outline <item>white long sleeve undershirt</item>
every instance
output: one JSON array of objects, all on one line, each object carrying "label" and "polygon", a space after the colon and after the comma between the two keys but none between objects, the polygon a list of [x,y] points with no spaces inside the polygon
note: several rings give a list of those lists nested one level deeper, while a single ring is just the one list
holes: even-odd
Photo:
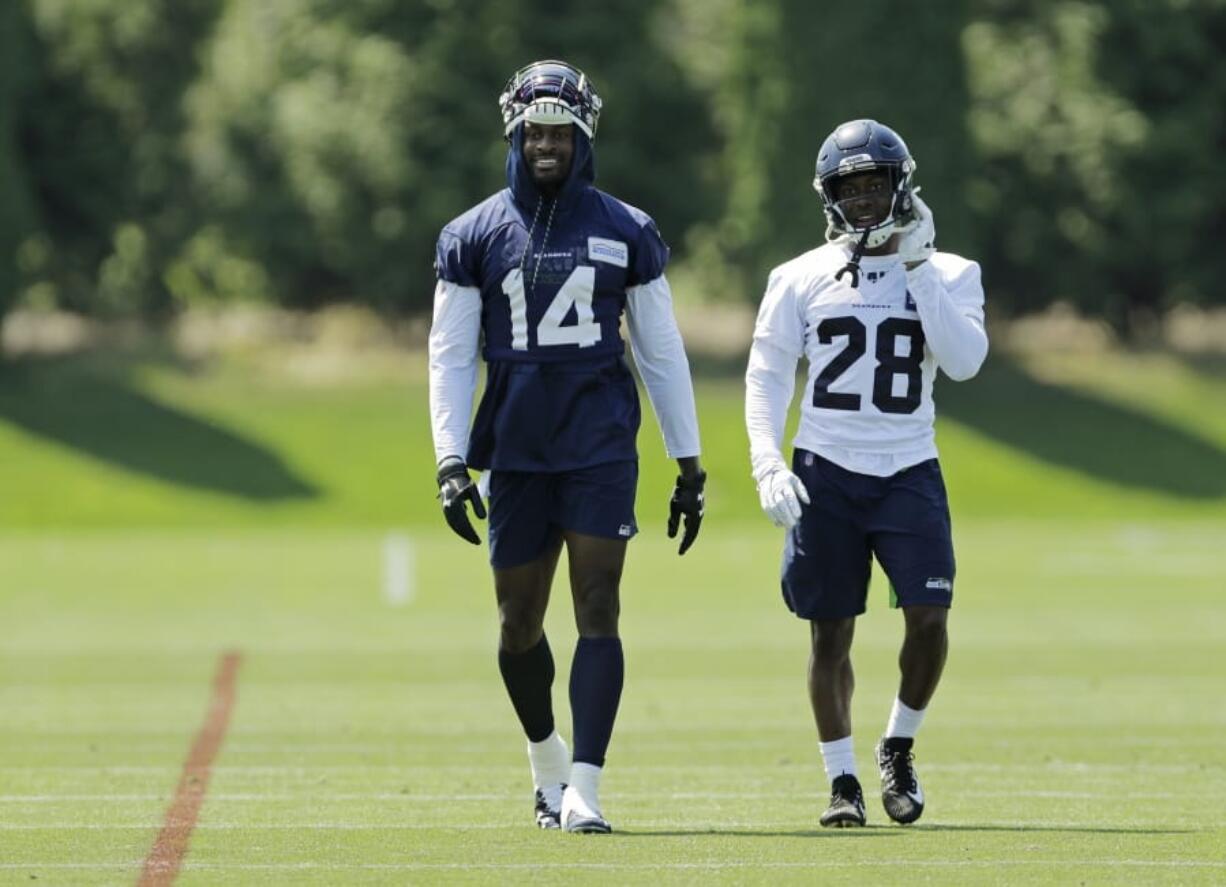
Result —
[{"label": "white long sleeve undershirt", "polygon": [[627,329],[635,362],[646,389],[663,436],[668,457],[675,459],[700,455],[700,438],[691,375],[683,342],[676,323],[669,284],[663,275],[649,282],[627,290]]},{"label": "white long sleeve undershirt", "polygon": [[[700,455],[699,429],[688,361],[672,308],[671,293],[666,279],[662,276],[653,281],[627,290],[627,325],[634,357],[660,425],[668,455],[673,459]],[[474,397],[477,387],[482,300],[479,289],[440,280],[436,286],[432,324],[429,340],[429,387],[431,419],[436,461],[449,456],[466,456]]]},{"label": "white long sleeve undershirt", "polygon": [[753,475],[756,481],[775,470],[787,467],[781,449],[788,410],[794,393],[796,368],[799,356],[775,345],[764,338],[756,338],[750,352],[746,377],[745,419],[750,443],[750,452]]},{"label": "white long sleeve undershirt", "polygon": [[962,381],[973,377],[982,365],[988,352],[988,340],[985,329],[982,303],[959,305],[943,285],[931,262],[926,262],[907,273],[907,282],[923,327],[926,342],[942,371],[953,380]]},{"label": "white long sleeve undershirt", "polygon": [[479,288],[439,280],[435,292],[432,326],[428,342],[429,364],[429,392],[432,432],[437,462],[448,456],[466,457],[474,397],[477,386],[477,379],[482,302]]}]

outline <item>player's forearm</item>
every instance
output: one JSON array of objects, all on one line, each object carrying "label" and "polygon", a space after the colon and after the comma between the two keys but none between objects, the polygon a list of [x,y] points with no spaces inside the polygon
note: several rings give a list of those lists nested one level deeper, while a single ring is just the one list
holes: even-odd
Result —
[{"label": "player's forearm", "polygon": [[428,343],[428,382],[432,433],[437,462],[449,456],[462,457],[466,455],[473,401],[476,390],[480,326],[480,294],[476,288],[457,286],[440,280],[436,289],[433,320]]},{"label": "player's forearm", "polygon": [[688,360],[672,308],[671,296],[666,279],[662,276],[654,281],[629,290],[627,302],[627,324],[632,352],[665,441],[666,451],[671,458],[695,457],[701,452],[695,401]]},{"label": "player's forearm", "polygon": [[635,360],[664,439],[666,451],[671,458],[696,457],[700,451],[699,435],[695,400],[688,361],[678,334],[675,344],[664,357],[659,354],[648,356],[632,343]]},{"label": "player's forearm", "polygon": [[762,341],[756,341],[750,353],[746,376],[745,422],[750,445],[750,456],[755,478],[785,464],[781,450],[781,443],[786,421],[787,408],[791,401],[794,389],[796,360]]},{"label": "player's forearm", "polygon": [[432,333],[430,355],[430,431],[434,438],[434,456],[437,463],[449,456],[464,457],[468,450],[468,424],[472,417],[473,397],[477,391],[477,359],[475,353],[467,359],[453,350],[443,349],[435,350]]},{"label": "player's forearm", "polygon": [[941,369],[952,379],[960,381],[974,377],[987,357],[988,341],[983,324],[981,307],[963,310],[950,296],[932,269],[922,266],[908,274],[908,286],[915,301],[923,328],[926,342]]},{"label": "player's forearm", "polygon": [[429,396],[432,434],[437,461],[441,461],[448,456],[466,456],[473,400],[476,391],[477,369],[475,360],[469,368],[442,368],[431,365],[429,376]]},{"label": "player's forearm", "polygon": [[942,371],[954,381],[968,380],[978,373],[988,353],[988,339],[981,322],[953,310],[953,306],[946,304],[940,308],[941,320],[932,325],[936,334],[928,334],[929,323],[924,324],[928,342]]},{"label": "player's forearm", "polygon": [[679,459],[698,456],[701,450],[695,401],[687,362],[678,367],[674,377],[667,379],[654,378],[650,380],[644,375],[644,383],[664,439],[666,452],[670,458]]}]

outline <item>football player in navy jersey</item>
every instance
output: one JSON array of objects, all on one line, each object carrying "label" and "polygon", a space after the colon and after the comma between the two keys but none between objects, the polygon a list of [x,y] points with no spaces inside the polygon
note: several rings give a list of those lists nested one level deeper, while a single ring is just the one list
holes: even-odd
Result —
[{"label": "football player in navy jersey", "polygon": [[[433,322],[429,342],[429,384],[437,476],[445,520],[460,537],[479,545],[467,510],[484,519],[483,492],[488,491],[490,556],[500,620],[498,663],[509,697],[526,734],[538,826],[584,833],[612,831],[601,811],[597,789],[623,685],[623,654],[618,632],[619,586],[628,539],[638,531],[634,513],[640,404],[618,327],[624,312],[636,364],[662,429],[666,450],[680,467],[669,505],[668,536],[683,532],[678,553],[684,554],[697,536],[704,512],[704,482],[691,377],[664,273],[669,252],[650,216],[595,188],[593,144],[601,102],[586,75],[562,61],[540,61],[513,74],[500,98],[507,150],[507,186],[446,225],[438,240]],[[542,626],[562,545],[566,546],[578,638],[569,680],[574,756],[555,728],[551,697],[555,665]],[[479,353],[488,366],[484,394],[472,418]],[[484,469],[479,491],[468,469]]]},{"label": "football player in navy jersey", "polygon": [[[949,510],[934,440],[932,388],[938,366],[951,380],[975,376],[987,353],[980,268],[974,261],[935,250],[933,216],[912,185],[914,162],[899,134],[874,120],[855,120],[837,127],[819,149],[815,181],[828,221],[827,243],[773,270],[758,314],[746,377],[746,418],[753,470],[763,509],[776,525],[787,529],[781,586],[789,610],[810,623],[809,693],[832,797],[820,821],[825,826],[865,825],[865,811],[853,750],[850,706],[854,682],[850,653],[856,616],[864,612],[872,559],[875,555],[890,581],[893,601],[903,610],[905,632],[899,659],[901,681],[885,731],[876,749],[884,808],[893,821],[910,824],[921,816],[925,801],[912,760],[913,742],[943,669],[955,569]],[[790,468],[781,453],[781,441],[800,356],[808,361],[808,376]]]}]

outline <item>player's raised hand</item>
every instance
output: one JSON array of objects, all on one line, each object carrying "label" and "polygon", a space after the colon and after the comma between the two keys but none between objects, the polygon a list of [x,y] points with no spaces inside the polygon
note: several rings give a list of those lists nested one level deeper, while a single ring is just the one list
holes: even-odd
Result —
[{"label": "player's raised hand", "polygon": [[677,478],[670,502],[670,514],[667,526],[668,538],[675,538],[679,527],[684,517],[684,528],[678,553],[683,556],[696,539],[703,519],[705,502],[704,492],[706,473],[700,470],[695,473],[681,474]]},{"label": "player's raised hand", "polygon": [[439,465],[437,479],[440,490],[439,494],[445,519],[452,530],[463,539],[475,545],[479,545],[481,541],[471,523],[466,510],[466,503],[471,503],[475,516],[481,519],[486,519],[486,509],[476,485],[471,479],[465,462],[457,456],[444,459]]},{"label": "player's raised hand", "polygon": [[935,251],[935,227],[932,212],[925,202],[917,194],[912,197],[915,219],[902,231],[898,246],[898,254],[909,270],[917,267],[928,259]]},{"label": "player's raised hand", "polygon": [[783,467],[779,467],[763,477],[758,484],[761,507],[776,526],[790,529],[799,522],[802,511],[802,503],[807,506],[811,502],[805,485],[795,474]]}]

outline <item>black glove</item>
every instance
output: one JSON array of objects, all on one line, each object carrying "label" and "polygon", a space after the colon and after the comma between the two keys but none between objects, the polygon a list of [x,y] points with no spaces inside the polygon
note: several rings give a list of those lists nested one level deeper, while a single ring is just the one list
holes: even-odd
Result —
[{"label": "black glove", "polygon": [[701,471],[691,476],[678,476],[670,502],[670,514],[667,527],[668,537],[675,538],[682,516],[684,516],[684,530],[678,553],[683,556],[697,538],[704,512],[704,490],[706,473]]},{"label": "black glove", "polygon": [[477,488],[469,475],[467,467],[463,460],[457,457],[449,457],[440,463],[437,477],[444,516],[449,526],[457,535],[475,545],[479,545],[481,541],[470,522],[465,506],[465,502],[471,502],[474,514],[481,519],[485,519],[487,515],[485,507]]}]

